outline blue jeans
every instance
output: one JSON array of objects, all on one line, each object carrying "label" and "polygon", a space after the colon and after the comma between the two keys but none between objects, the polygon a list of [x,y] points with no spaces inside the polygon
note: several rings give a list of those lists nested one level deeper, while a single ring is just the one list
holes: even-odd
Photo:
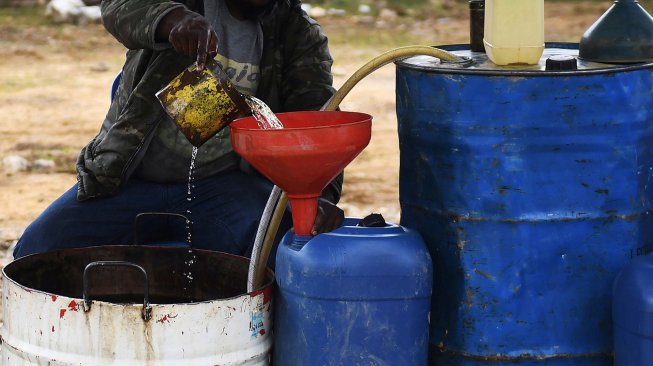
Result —
[{"label": "blue jeans", "polygon": [[[77,184],[55,201],[27,228],[15,247],[14,257],[18,258],[26,255],[60,249],[108,245],[121,245],[134,243],[134,231],[138,231],[138,243],[153,243],[168,242],[185,243],[188,231],[185,220],[167,216],[148,216],[135,227],[134,222],[136,215],[145,212],[160,212],[177,213],[187,216],[192,223],[191,244],[192,248],[220,251],[249,257],[260,219],[272,187],[271,183],[259,175],[233,170],[193,182],[192,199],[188,200],[188,183],[174,184],[163,184],[131,179],[116,196],[79,202],[76,198]],[[288,210],[277,234],[277,244],[281,236],[292,226]],[[274,252],[269,263],[273,265]]]}]

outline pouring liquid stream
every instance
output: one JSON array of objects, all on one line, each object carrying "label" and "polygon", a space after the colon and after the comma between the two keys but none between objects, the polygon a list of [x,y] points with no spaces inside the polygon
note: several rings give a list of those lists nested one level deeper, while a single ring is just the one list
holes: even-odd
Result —
[{"label": "pouring liquid stream", "polygon": [[285,128],[281,122],[268,106],[264,102],[257,98],[252,96],[248,96],[244,98],[246,102],[250,108],[254,117],[257,121],[260,128],[263,129],[280,129]]},{"label": "pouring liquid stream", "polygon": [[192,246],[192,221],[191,217],[192,213],[190,205],[193,198],[192,189],[194,186],[194,174],[195,162],[198,152],[198,147],[193,146],[188,176],[187,191],[187,195],[186,199],[189,207],[186,210],[186,234],[187,232],[186,241],[189,248],[185,255],[185,259],[184,262],[186,266],[186,270],[182,274],[184,278],[184,283],[183,294],[189,301],[192,297],[192,292],[193,274],[192,267],[196,260],[196,256]]},{"label": "pouring liquid stream", "polygon": [[[279,129],[283,128],[283,124],[266,104],[258,98],[251,96],[245,96],[245,100],[251,110],[253,115],[261,129]],[[196,256],[192,247],[192,231],[191,229],[192,221],[187,220],[186,224],[187,236],[187,243],[189,246],[185,262],[187,266],[186,270],[183,274],[185,281],[184,293],[188,298],[192,297],[191,293],[193,277],[192,267],[196,260]],[[188,176],[187,193],[186,199],[189,206],[186,213],[190,219],[192,214],[190,207],[193,198],[192,191],[194,187],[194,173],[195,163],[199,149],[194,146],[192,150]]]}]

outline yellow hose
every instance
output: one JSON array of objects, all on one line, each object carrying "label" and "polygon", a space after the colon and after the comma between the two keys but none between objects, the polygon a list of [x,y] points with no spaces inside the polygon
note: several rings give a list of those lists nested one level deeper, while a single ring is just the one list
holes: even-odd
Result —
[{"label": "yellow hose", "polygon": [[417,55],[425,55],[434,57],[446,61],[460,61],[459,57],[449,52],[429,46],[416,45],[414,46],[407,46],[393,49],[382,54],[371,60],[355,72],[343,85],[325,105],[321,110],[330,111],[335,111],[344,98],[358,82],[371,73],[381,67],[391,62]]},{"label": "yellow hose", "polygon": [[[345,97],[358,82],[377,69],[391,62],[410,57],[420,55],[432,56],[444,61],[460,61],[459,57],[453,54],[443,50],[427,46],[417,45],[397,48],[386,52],[376,57],[364,65],[353,74],[333,96],[329,99],[321,109],[324,111],[335,111]],[[268,226],[260,254],[259,258],[253,259],[257,261],[254,284],[253,288],[258,289],[262,284],[264,277],[267,261],[277,232],[288,202],[287,194],[283,192],[278,201],[275,210]]]}]

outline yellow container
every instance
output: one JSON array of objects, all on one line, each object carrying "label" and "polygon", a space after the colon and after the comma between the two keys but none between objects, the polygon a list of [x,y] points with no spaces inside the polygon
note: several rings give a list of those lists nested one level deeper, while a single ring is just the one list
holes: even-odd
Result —
[{"label": "yellow container", "polygon": [[537,64],[544,50],[544,10],[543,0],[486,0],[484,35],[484,46],[487,54],[491,61],[498,65],[523,64]]}]

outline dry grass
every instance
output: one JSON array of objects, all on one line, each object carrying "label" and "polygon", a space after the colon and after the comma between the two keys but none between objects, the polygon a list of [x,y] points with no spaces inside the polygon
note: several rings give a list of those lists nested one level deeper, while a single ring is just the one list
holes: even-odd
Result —
[{"label": "dry grass", "polygon": [[[125,50],[99,25],[59,25],[44,19],[42,8],[28,8],[18,10],[0,9],[0,158],[14,153],[28,159],[47,158],[57,162],[56,172],[48,174],[32,171],[9,174],[0,171],[0,201],[4,204],[0,214],[0,229],[18,232],[39,214],[47,205],[75,182],[73,163],[80,148],[96,133],[109,105],[109,85],[123,63]],[[367,112],[374,115],[374,132],[370,146],[347,169],[345,191],[342,203],[348,214],[356,216],[372,211],[382,212],[390,220],[397,221],[399,217],[398,190],[398,152],[394,106],[394,70],[391,65],[376,72],[358,85],[341,105],[343,109]],[[467,13],[464,4],[454,4],[445,10],[420,12],[394,21],[381,21],[364,17],[337,17],[320,20],[330,38],[330,47],[335,59],[334,69],[336,86],[342,85],[348,76],[369,59],[390,48],[411,44],[436,44],[467,43],[468,33]],[[609,6],[610,2],[546,2],[546,39],[553,41],[578,41],[586,28]],[[644,3],[650,12],[651,1]]]}]

